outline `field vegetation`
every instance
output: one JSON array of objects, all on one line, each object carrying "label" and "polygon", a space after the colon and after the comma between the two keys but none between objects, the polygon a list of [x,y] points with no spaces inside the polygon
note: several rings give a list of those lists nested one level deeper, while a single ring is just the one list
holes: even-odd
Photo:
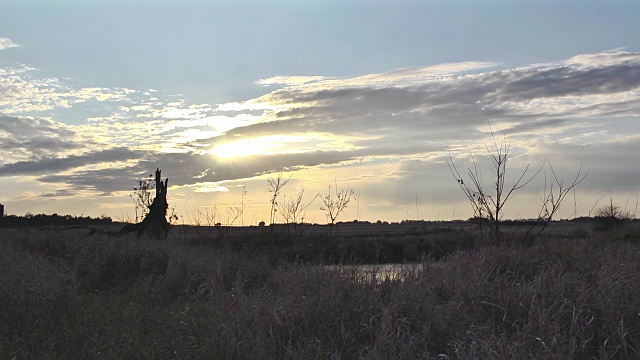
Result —
[{"label": "field vegetation", "polygon": [[[567,233],[551,230],[532,242],[506,241],[494,244],[477,242],[477,233],[469,229],[441,228],[422,235],[397,233],[393,235],[348,236],[291,238],[269,231],[248,239],[229,237],[224,241],[175,235],[163,240],[125,236],[89,235],[76,230],[0,229],[0,358],[15,359],[145,358],[180,359],[361,359],[640,359],[640,246],[635,222],[604,232],[581,228]],[[400,268],[400,277],[370,276],[356,267],[326,267],[338,257],[328,254],[312,257],[299,250],[312,243],[343,242],[342,262],[365,263],[368,255],[357,255],[367,244],[377,244],[377,260],[401,247],[404,254],[421,254],[421,258],[410,257],[411,263]],[[439,254],[419,244],[458,244]]]}]

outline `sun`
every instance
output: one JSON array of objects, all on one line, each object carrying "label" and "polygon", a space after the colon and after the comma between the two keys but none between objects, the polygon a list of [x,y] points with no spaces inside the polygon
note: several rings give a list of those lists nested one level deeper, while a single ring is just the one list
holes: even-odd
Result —
[{"label": "sun", "polygon": [[210,152],[220,158],[224,158],[243,157],[255,155],[264,155],[291,152],[290,144],[304,141],[303,137],[284,135],[272,135],[241,140],[220,144],[214,147]]}]

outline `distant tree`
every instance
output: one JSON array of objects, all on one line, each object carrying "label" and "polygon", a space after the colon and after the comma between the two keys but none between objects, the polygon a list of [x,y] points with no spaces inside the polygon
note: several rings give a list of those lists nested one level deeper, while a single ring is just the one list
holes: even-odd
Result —
[{"label": "distant tree", "polygon": [[488,155],[493,166],[493,172],[495,179],[493,186],[490,190],[487,190],[484,185],[474,157],[471,155],[473,168],[467,168],[467,182],[460,173],[455,165],[451,154],[449,151],[449,168],[453,176],[461,189],[468,199],[474,213],[474,218],[480,219],[480,224],[485,223],[481,219],[485,219],[491,224],[490,228],[494,238],[501,238],[502,232],[500,228],[500,221],[502,218],[505,206],[515,192],[528,184],[537,176],[541,169],[539,169],[532,176],[526,177],[530,167],[528,164],[518,178],[511,186],[505,187],[505,183],[507,171],[507,164],[513,153],[510,144],[505,140],[499,145],[492,131],[493,148],[486,147]]},{"label": "distant tree", "polygon": [[611,230],[621,225],[626,222],[631,220],[631,214],[629,211],[621,209],[619,206],[613,204],[612,198],[610,198],[610,204],[606,206],[601,207],[595,210],[594,214],[594,218],[597,224],[597,228],[601,230]]},{"label": "distant tree", "polygon": [[283,187],[290,181],[292,174],[287,179],[283,179],[283,171],[281,171],[276,178],[270,177],[267,179],[268,187],[267,191],[272,194],[270,201],[271,205],[270,218],[270,224],[273,224],[275,221],[275,215],[277,211],[278,204],[277,200]]},{"label": "distant tree", "polygon": [[283,201],[279,205],[280,213],[285,224],[287,224],[287,230],[290,234],[291,228],[293,226],[293,232],[296,237],[300,236],[302,227],[298,226],[305,221],[306,210],[320,194],[316,194],[310,201],[306,202],[304,200],[304,195],[305,191],[304,187],[301,187],[296,197],[289,197],[289,201],[286,195],[283,196]]},{"label": "distant tree", "polygon": [[[575,187],[585,179],[589,172],[582,174],[582,163],[575,177],[571,183],[566,183],[558,178],[553,167],[548,160],[546,162],[552,175],[549,179],[545,171],[545,182],[543,194],[541,200],[541,204],[538,216],[533,225],[542,225],[539,231],[540,234],[552,220],[569,193],[573,191],[575,197]],[[527,233],[527,235],[531,234],[532,226]]]},{"label": "distant tree", "polygon": [[285,223],[290,223],[295,224],[300,222],[304,222],[305,214],[306,210],[311,204],[320,194],[316,194],[310,201],[306,202],[303,200],[305,191],[304,187],[301,187],[296,197],[289,197],[288,201],[286,194],[283,198],[283,202],[280,204],[278,204],[282,218]]},{"label": "distant tree", "polygon": [[[220,241],[224,239],[231,227],[235,225],[242,215],[242,210],[241,206],[230,206],[225,208],[224,214],[217,205],[204,206],[204,210],[197,209],[191,220],[194,224],[196,228],[196,233],[204,240],[213,239]],[[213,229],[215,233],[209,232]]]},{"label": "distant tree", "polygon": [[323,204],[320,208],[320,210],[324,211],[327,218],[330,221],[329,234],[332,234],[332,229],[339,215],[345,210],[352,199],[356,198],[355,192],[348,187],[345,189],[339,190],[336,181],[333,194],[329,185],[328,193],[319,195]]}]

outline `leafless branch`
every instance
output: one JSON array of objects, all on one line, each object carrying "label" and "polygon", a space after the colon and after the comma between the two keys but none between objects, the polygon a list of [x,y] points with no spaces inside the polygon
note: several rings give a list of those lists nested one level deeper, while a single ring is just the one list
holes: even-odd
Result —
[{"label": "leafless branch", "polygon": [[320,196],[323,204],[319,209],[324,211],[330,223],[329,233],[331,234],[333,226],[336,220],[343,211],[345,210],[352,199],[356,198],[355,192],[348,187],[345,189],[339,190],[337,184],[337,180],[335,183],[335,190],[333,194],[331,191],[331,186],[329,186],[328,193]]},{"label": "leafless branch", "polygon": [[277,211],[277,207],[278,205],[277,200],[283,187],[291,180],[292,173],[287,179],[283,180],[283,171],[281,171],[276,178],[270,177],[267,179],[268,187],[267,191],[272,194],[270,202],[271,204],[270,220],[270,224],[273,224],[275,220],[275,215]]}]

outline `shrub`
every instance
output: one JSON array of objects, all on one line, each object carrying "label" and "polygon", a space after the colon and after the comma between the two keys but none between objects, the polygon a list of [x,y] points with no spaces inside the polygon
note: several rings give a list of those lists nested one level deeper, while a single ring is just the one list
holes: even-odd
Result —
[{"label": "shrub", "polygon": [[623,210],[618,206],[613,204],[612,200],[609,205],[602,207],[598,209],[594,212],[594,218],[596,222],[596,229],[604,231],[613,229],[619,227],[625,223],[631,221],[631,215],[629,211]]}]

